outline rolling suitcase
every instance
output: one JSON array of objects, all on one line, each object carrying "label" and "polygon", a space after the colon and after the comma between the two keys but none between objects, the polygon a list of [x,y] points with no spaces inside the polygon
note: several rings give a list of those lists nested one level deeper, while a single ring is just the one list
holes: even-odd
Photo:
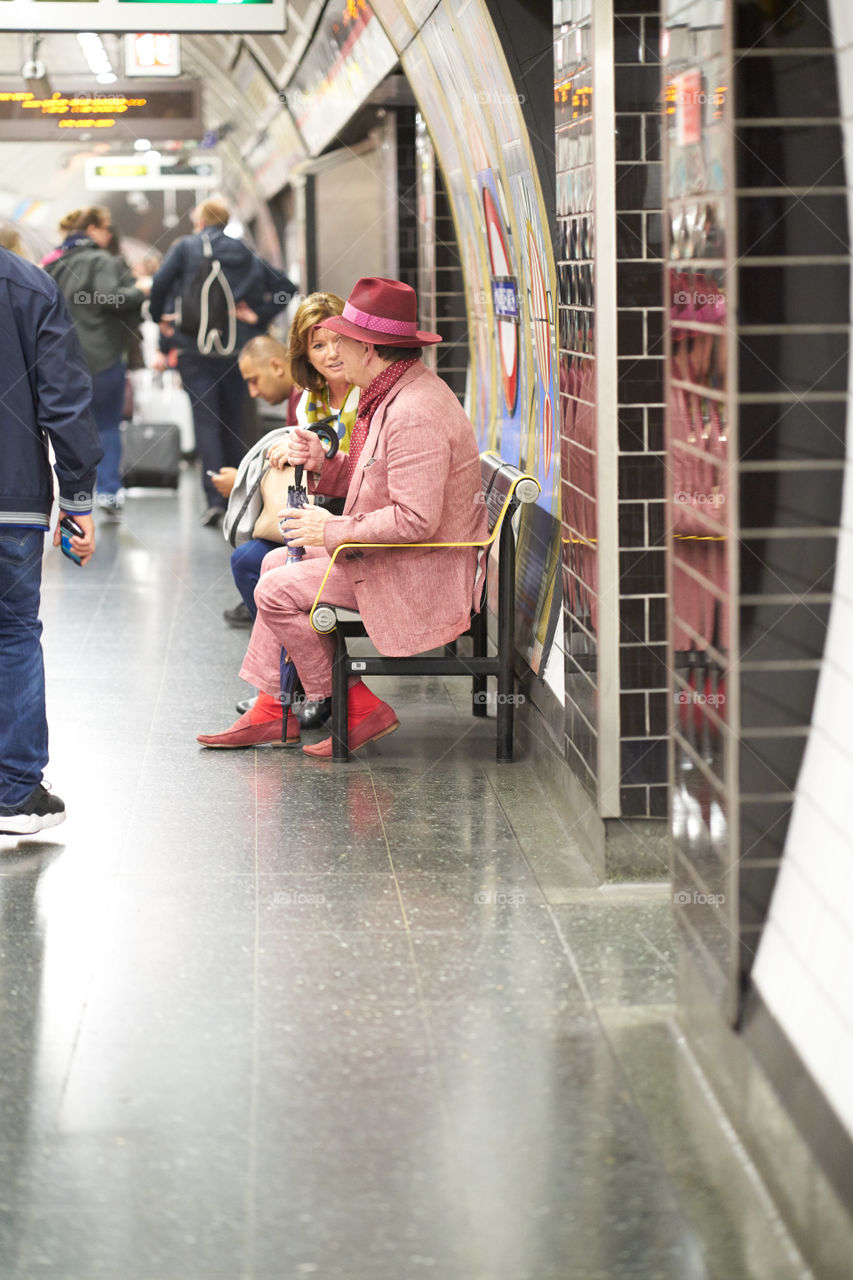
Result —
[{"label": "rolling suitcase", "polygon": [[123,484],[127,487],[177,488],[181,453],[180,429],[176,423],[137,422],[121,423],[122,442],[121,471]]},{"label": "rolling suitcase", "polygon": [[167,370],[161,373],[145,368],[132,373],[133,387],[133,410],[132,417],[134,421],[146,421],[152,423],[174,422],[179,426],[182,456],[186,458],[192,457],[196,449],[192,409],[189,396],[181,384],[178,373],[174,370]]}]

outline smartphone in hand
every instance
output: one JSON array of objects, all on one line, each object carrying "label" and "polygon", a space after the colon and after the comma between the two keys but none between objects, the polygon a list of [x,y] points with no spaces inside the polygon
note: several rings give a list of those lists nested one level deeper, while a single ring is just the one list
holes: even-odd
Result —
[{"label": "smartphone in hand", "polygon": [[78,523],[69,516],[65,516],[60,522],[60,547],[63,554],[77,565],[82,565],[82,559],[72,550],[71,541],[72,536],[85,537],[84,531]]}]

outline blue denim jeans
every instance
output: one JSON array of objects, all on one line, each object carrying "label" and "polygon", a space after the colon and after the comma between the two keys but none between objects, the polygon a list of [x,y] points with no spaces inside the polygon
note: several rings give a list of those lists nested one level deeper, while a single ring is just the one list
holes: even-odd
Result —
[{"label": "blue denim jeans", "polygon": [[236,548],[231,555],[231,566],[233,578],[243,600],[253,620],[257,614],[257,607],[254,600],[254,592],[260,577],[262,561],[269,551],[279,548],[281,544],[261,539],[250,539]]},{"label": "blue denim jeans", "polygon": [[44,530],[0,526],[0,806],[13,809],[20,805],[39,782],[48,759],[48,730],[46,717],[44,669],[39,612]]},{"label": "blue denim jeans", "polygon": [[119,428],[124,405],[126,366],[125,361],[121,361],[93,376],[92,412],[99,432],[104,452],[104,456],[97,469],[97,486],[99,493],[115,495],[121,487],[120,467],[121,445]]}]

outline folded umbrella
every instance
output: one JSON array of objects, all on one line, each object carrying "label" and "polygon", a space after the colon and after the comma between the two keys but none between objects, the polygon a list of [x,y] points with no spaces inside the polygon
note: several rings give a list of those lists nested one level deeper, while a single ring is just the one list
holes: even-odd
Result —
[{"label": "folded umbrella", "polygon": [[[297,682],[297,672],[293,663],[282,648],[280,662],[280,699],[285,710],[292,706]],[[327,459],[335,456],[339,447],[339,438],[337,434],[337,418],[328,417],[311,424],[304,429],[315,432],[323,445]],[[300,465],[294,468],[294,484],[288,487],[288,509],[300,509],[309,505],[308,495],[303,483],[304,468]],[[301,560],[304,555],[304,548],[286,544],[287,548],[286,564]]]}]

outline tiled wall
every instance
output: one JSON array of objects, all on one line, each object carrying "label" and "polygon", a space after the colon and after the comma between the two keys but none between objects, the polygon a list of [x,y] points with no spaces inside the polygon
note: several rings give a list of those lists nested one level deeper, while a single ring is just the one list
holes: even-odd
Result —
[{"label": "tiled wall", "polygon": [[663,367],[663,322],[660,21],[658,0],[614,0],[613,37],[615,76],[617,279],[618,334],[620,709],[620,798],[623,817],[668,817],[667,775],[668,683],[666,652],[666,610]]},{"label": "tiled wall", "polygon": [[415,189],[418,209],[417,245],[418,255],[417,291],[419,302],[419,322],[425,330],[441,333],[443,342],[423,351],[424,362],[441,375],[463,404],[466,390],[468,362],[468,329],[464,290],[464,281],[453,220],[441,171],[436,162],[435,151],[423,116],[418,112],[416,119],[416,146],[417,176]]},{"label": "tiled wall", "polygon": [[[556,121],[564,621],[567,754],[571,767],[594,797],[599,792],[603,723],[599,684],[602,661],[599,590],[613,591],[618,577],[618,732],[618,810],[624,818],[667,817],[667,747],[668,707],[666,649],[665,512],[663,417],[663,299],[660,134],[660,44],[657,0],[617,0],[593,5],[589,0],[565,0],[555,5]],[[598,392],[611,371],[616,381],[617,457],[612,482],[618,493],[618,565],[605,566],[602,556],[601,457],[604,425],[598,417]],[[596,335],[611,300],[596,296],[596,236],[613,216],[614,192],[616,232],[616,350],[603,351],[604,363],[596,361]],[[615,165],[604,209],[596,209],[596,133],[615,129]],[[615,69],[613,100],[598,96],[592,48]]]},{"label": "tiled wall", "polygon": [[417,287],[418,249],[418,228],[416,134],[416,113],[413,107],[400,107],[395,110],[397,165],[398,278],[413,288]]},{"label": "tiled wall", "polygon": [[[832,1188],[835,1224],[853,1207],[853,1014],[849,978],[853,963],[853,853],[848,812],[853,760],[848,734],[853,707],[853,443],[851,439],[851,147],[853,143],[853,11],[845,0],[779,0],[771,6],[741,0],[666,0],[666,169],[669,291],[667,407],[668,483],[670,492],[672,633],[676,701],[673,791],[674,885],[682,952],[682,1019],[703,1060],[809,1257],[833,1252],[816,1169]],[[763,1095],[755,1063],[812,1152],[782,1140],[748,1098]],[[746,1057],[720,1036],[707,989],[737,1028]]]},{"label": "tiled wall", "polygon": [[671,373],[669,411],[670,478],[674,531],[672,588],[677,699],[674,815],[676,826],[675,886],[684,938],[734,1018],[753,963],[786,839],[794,792],[809,731],[826,634],[837,546],[848,371],[849,252],[836,69],[825,0],[806,6],[782,3],[771,17],[754,4],[730,5],[731,28],[724,27],[725,5],[669,0],[667,175],[670,200]]},{"label": "tiled wall", "polygon": [[[741,787],[740,859],[741,971],[748,974],[758,945],[812,716],[815,683],[823,655],[836,560],[849,362],[849,241],[843,171],[838,84],[826,0],[811,0],[810,6],[787,6],[783,21],[770,22],[751,11],[735,10],[735,92],[740,125],[737,181],[740,272],[740,490],[742,709],[738,767]],[[763,808],[771,795],[779,815],[773,831],[767,831]]]},{"label": "tiled wall", "polygon": [[597,710],[598,666],[598,561],[596,500],[597,444],[594,289],[595,215],[593,188],[593,130],[592,5],[588,3],[561,4],[555,44],[556,104],[558,330],[560,382],[562,569],[563,584],[567,754],[570,766],[593,798],[598,791],[598,733]]},{"label": "tiled wall", "polygon": [[468,366],[468,324],[465,301],[464,278],[453,219],[441,170],[436,166],[435,177],[435,246],[437,331],[442,334],[443,342],[436,348],[436,370],[463,402],[466,390]]},{"label": "tiled wall", "polygon": [[731,463],[737,445],[736,390],[729,377],[735,346],[732,302],[733,246],[727,219],[732,184],[732,110],[729,73],[731,65],[722,4],[699,0],[669,0],[666,7],[664,135],[668,325],[667,432],[667,477],[673,688],[673,881],[675,909],[683,943],[729,1018],[735,1017],[737,1004],[738,928],[735,767],[737,699],[725,674],[738,644],[731,632],[730,561],[737,543],[736,499]]},{"label": "tiled wall", "polygon": [[[831,614],[808,747],[796,787],[796,798],[785,845],[784,858],[753,975],[759,993],[849,1133],[853,1138],[853,1002],[849,977],[853,970],[853,843],[849,812],[853,757],[850,728],[853,717],[853,431],[848,431],[842,516]],[[848,193],[810,192],[805,209],[821,250],[839,258],[834,267],[843,279],[847,276],[847,229],[853,216],[853,9],[841,2],[830,7],[838,53],[838,78]],[[840,472],[819,468],[819,488],[832,496],[825,515],[832,520]],[[808,405],[817,435],[826,413],[837,424],[841,400]],[[838,123],[828,124],[822,121],[799,129],[835,133]],[[845,350],[850,346],[849,322],[837,331]],[[828,369],[829,350],[813,370],[816,377]],[[850,362],[842,358],[841,366],[850,390]],[[852,403],[848,397],[846,408],[849,423]]]}]

